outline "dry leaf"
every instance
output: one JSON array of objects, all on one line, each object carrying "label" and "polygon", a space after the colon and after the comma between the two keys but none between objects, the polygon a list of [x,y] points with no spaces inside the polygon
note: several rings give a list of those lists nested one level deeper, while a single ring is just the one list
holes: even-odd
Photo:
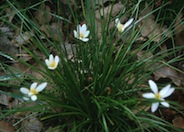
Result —
[{"label": "dry leaf", "polygon": [[153,54],[150,52],[144,51],[146,50],[142,50],[137,53],[137,58],[140,59],[143,57],[144,59],[147,58],[145,59],[149,58],[153,58]]},{"label": "dry leaf", "polygon": [[41,131],[43,127],[43,125],[37,118],[33,117],[31,119],[27,120],[23,120],[21,124],[22,127],[21,132],[41,132]]},{"label": "dry leaf", "polygon": [[179,128],[183,128],[184,130],[184,119],[181,117],[174,117],[176,118],[172,120],[174,126]]},{"label": "dry leaf", "polygon": [[67,56],[70,61],[74,56],[76,53],[76,45],[75,44],[71,44],[67,42],[64,44],[62,42],[61,46],[63,51],[67,53]]},{"label": "dry leaf", "polygon": [[141,24],[142,25],[141,28],[141,35],[144,36],[145,36],[151,39],[156,36],[157,36],[154,40],[154,41],[159,42],[161,39],[162,30],[159,24],[156,23],[154,19],[154,15],[152,14],[143,19],[142,18],[149,14],[152,10],[151,9],[148,5],[147,3],[146,5],[146,9],[142,12],[140,18],[138,19],[142,19]]},{"label": "dry leaf", "polygon": [[0,121],[0,132],[15,132],[14,127],[10,124],[4,121]]},{"label": "dry leaf", "polygon": [[41,30],[45,33],[47,37],[52,38],[52,39],[57,41],[61,39],[59,38],[62,38],[62,22],[60,23],[53,23],[50,25],[45,25],[45,24],[40,27]]},{"label": "dry leaf", "polygon": [[63,4],[68,4],[69,2],[72,6],[76,4],[75,1],[76,0],[60,0]]},{"label": "dry leaf", "polygon": [[182,20],[183,14],[181,13],[179,13],[176,20],[175,25],[175,29],[176,43],[177,46],[183,46],[184,44],[184,31],[183,33],[184,29],[182,24]]},{"label": "dry leaf", "polygon": [[17,47],[21,45],[25,44],[29,41],[32,36],[33,36],[35,35],[31,32],[26,31],[26,32],[17,36],[14,41],[15,41],[15,44]]},{"label": "dry leaf", "polygon": [[16,13],[15,12],[15,11],[10,8],[6,8],[6,10],[5,10],[7,15],[5,16],[7,16],[9,20],[8,19],[9,23],[12,23],[12,21]]},{"label": "dry leaf", "polygon": [[[19,71],[23,72],[21,73],[29,74],[35,77],[35,78],[42,79],[43,77],[40,73],[34,70],[33,70],[29,67],[21,63],[15,63],[11,66],[13,67]],[[38,68],[41,69],[42,69],[41,65],[37,64],[33,64],[33,66]],[[16,74],[15,71],[12,71],[12,72]]]},{"label": "dry leaf", "polygon": [[[170,78],[175,85],[180,86],[184,86],[184,75],[181,73],[180,73],[173,69],[167,66],[163,66],[157,70],[153,73],[154,75],[155,80],[157,80],[161,78]],[[150,69],[151,71],[151,69],[155,69],[155,67],[159,67],[160,64],[158,63],[154,64]]]},{"label": "dry leaf", "polygon": [[7,106],[9,105],[9,101],[11,97],[7,96],[8,95],[1,94],[0,97],[0,104]]},{"label": "dry leaf", "polygon": [[[153,73],[155,80],[159,80],[161,78],[170,78],[175,85],[180,86],[184,86],[184,75],[181,73],[167,66],[162,66]],[[148,60],[152,61],[153,55],[153,54],[149,52],[148,54],[146,51],[142,50],[143,51],[139,51],[137,54],[138,59],[141,60],[139,59],[144,59],[144,60],[148,58],[151,58]],[[160,63],[156,63],[152,65],[149,69],[151,71],[155,70],[157,68],[161,65]]]},{"label": "dry leaf", "polygon": [[50,7],[44,4],[41,4],[39,7],[39,8],[36,13],[35,16],[36,19],[38,20],[39,24],[45,24],[49,23],[52,18],[51,11]]}]

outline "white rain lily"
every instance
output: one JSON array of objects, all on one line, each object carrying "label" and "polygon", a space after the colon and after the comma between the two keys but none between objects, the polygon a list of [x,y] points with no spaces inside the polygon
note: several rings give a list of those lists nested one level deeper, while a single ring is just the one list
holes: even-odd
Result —
[{"label": "white rain lily", "polygon": [[91,31],[87,30],[87,28],[86,24],[81,25],[83,26],[79,25],[77,26],[77,30],[78,31],[74,30],[74,37],[83,41],[83,42],[87,42],[89,39],[90,38],[87,38],[90,32]]},{"label": "white rain lily", "polygon": [[158,88],[155,82],[151,80],[148,81],[150,87],[153,92],[154,93],[145,93],[142,95],[144,98],[151,99],[155,99],[159,101],[157,102],[152,103],[151,110],[153,112],[155,112],[158,108],[160,102],[163,106],[168,107],[169,107],[169,103],[165,101],[165,98],[169,96],[173,93],[175,89],[173,87],[172,89],[170,84],[164,87],[158,92]]},{"label": "white rain lily", "polygon": [[59,57],[57,56],[54,57],[51,53],[48,60],[47,58],[45,61],[45,62],[48,68],[48,69],[52,70],[56,69],[59,62]]},{"label": "white rain lily", "polygon": [[22,98],[25,100],[29,100],[31,98],[32,101],[36,101],[37,99],[37,94],[43,90],[44,90],[47,85],[47,83],[46,82],[42,83],[39,85],[37,84],[39,83],[34,82],[36,83],[32,83],[30,87],[30,89],[24,87],[20,88],[20,92],[24,94],[26,96]]},{"label": "white rain lily", "polygon": [[134,19],[132,18],[128,20],[125,24],[121,24],[120,20],[117,18],[116,17],[115,24],[116,22],[116,26],[117,28],[119,33],[121,33],[129,26],[130,26]]}]

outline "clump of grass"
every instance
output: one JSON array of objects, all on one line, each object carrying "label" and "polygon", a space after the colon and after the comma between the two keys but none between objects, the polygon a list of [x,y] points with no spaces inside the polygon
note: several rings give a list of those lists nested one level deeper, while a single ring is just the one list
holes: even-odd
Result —
[{"label": "clump of grass", "polygon": [[[144,84],[148,89],[147,81],[150,76],[156,69],[149,71],[150,67],[157,62],[161,62],[169,53],[173,53],[172,51],[167,54],[167,51],[157,52],[157,49],[162,45],[163,41],[159,43],[153,42],[156,37],[151,40],[148,40],[142,43],[138,48],[134,48],[135,42],[140,35],[140,28],[139,30],[133,22],[131,25],[132,30],[129,34],[128,32],[130,28],[121,33],[117,38],[118,33],[116,27],[109,29],[110,22],[115,21],[116,17],[113,18],[109,17],[105,19],[101,18],[100,22],[102,31],[101,36],[98,36],[98,26],[95,20],[95,5],[99,3],[96,1],[92,4],[88,1],[81,1],[81,8],[73,8],[68,1],[68,10],[71,15],[72,19],[68,19],[53,13],[52,15],[58,22],[63,21],[65,26],[72,25],[71,34],[61,34],[61,38],[56,41],[49,38],[42,32],[36,22],[34,22],[32,18],[28,17],[25,12],[29,12],[29,9],[34,9],[38,5],[43,3],[41,2],[26,8],[26,9],[18,8],[7,0],[7,4],[16,14],[21,24],[21,28],[26,31],[31,31],[35,34],[31,39],[30,45],[34,46],[44,57],[40,57],[27,47],[23,45],[21,47],[33,58],[31,59],[41,67],[36,67],[30,63],[20,59],[18,61],[27,66],[32,70],[37,72],[43,77],[37,78],[29,74],[24,74],[25,78],[20,77],[11,72],[14,77],[22,82],[21,86],[15,84],[18,92],[20,87],[28,87],[32,84],[29,82],[47,82],[47,87],[39,94],[32,90],[24,91],[22,92],[28,95],[37,95],[38,98],[34,106],[26,108],[20,108],[13,110],[6,110],[4,116],[20,111],[30,111],[38,113],[41,113],[40,120],[44,122],[55,122],[56,124],[53,129],[58,128],[63,131],[148,131],[152,131],[156,130],[160,131],[179,130],[167,122],[151,113],[146,108],[151,105],[146,101],[142,101],[142,92],[145,91]],[[90,33],[88,37],[89,41],[82,41],[79,37],[75,38],[73,36],[73,30],[77,30],[77,26],[84,20]],[[126,13],[134,12],[135,14],[128,14],[133,17],[137,18],[140,12],[138,3],[132,9],[126,10],[125,15]],[[53,59],[49,60],[48,59],[46,64],[44,60],[49,58],[50,54],[58,57],[57,61]],[[140,59],[137,59],[137,54],[141,51],[147,49]],[[23,101],[21,94],[13,94],[14,97]],[[73,56],[70,59],[68,50],[69,46]],[[5,86],[6,82],[2,82],[1,85]],[[155,56],[148,56],[151,52]],[[13,68],[12,66],[3,65],[6,67]],[[60,7],[60,3],[56,2],[57,6]],[[119,16],[123,18],[124,14]],[[64,33],[70,33],[68,30]],[[66,38],[68,39],[68,43],[66,43]],[[44,36],[44,40],[40,39]],[[13,86],[12,84],[7,87]]]}]

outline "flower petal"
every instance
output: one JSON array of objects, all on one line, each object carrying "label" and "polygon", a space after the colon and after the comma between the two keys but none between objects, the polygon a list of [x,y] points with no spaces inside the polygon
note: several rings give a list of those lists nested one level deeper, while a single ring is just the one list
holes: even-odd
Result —
[{"label": "flower petal", "polygon": [[54,58],[52,54],[50,54],[49,57],[49,61],[52,62]]},{"label": "flower petal", "polygon": [[38,86],[36,89],[37,92],[41,92],[47,85],[47,82],[43,82],[45,83],[42,83],[39,85]]},{"label": "flower petal", "polygon": [[151,99],[155,98],[155,95],[152,93],[145,93],[141,95],[145,98]]},{"label": "flower petal", "polygon": [[170,88],[167,93],[168,94],[163,95],[163,98],[165,98],[169,96],[174,92],[175,88]]},{"label": "flower petal", "polygon": [[28,94],[29,93],[29,89],[22,87],[21,89],[20,87],[20,92],[24,94]]},{"label": "flower petal", "polygon": [[37,100],[37,96],[36,95],[32,95],[31,98],[32,101],[36,101]]},{"label": "flower petal", "polygon": [[81,27],[79,24],[77,27],[77,33],[80,33]]},{"label": "flower petal", "polygon": [[156,103],[152,103],[151,110],[153,112],[154,112],[158,109],[159,103],[158,102]]},{"label": "flower petal", "polygon": [[55,59],[56,64],[58,64],[59,60],[59,58],[56,54]]},{"label": "flower petal", "polygon": [[23,97],[23,99],[27,101],[31,99],[27,97]]},{"label": "flower petal", "polygon": [[90,32],[91,31],[87,30],[84,35],[84,38],[88,37],[88,36]]},{"label": "flower petal", "polygon": [[169,90],[171,86],[172,85],[168,85],[164,87],[160,90],[159,94],[162,96],[160,97],[162,97],[167,94],[167,93]]},{"label": "flower petal", "polygon": [[38,83],[35,82],[31,84],[30,89],[33,90],[31,89],[36,89]]},{"label": "flower petal", "polygon": [[150,87],[155,94],[158,93],[158,88],[155,82],[151,80],[148,81]]},{"label": "flower petal", "polygon": [[134,19],[132,18],[128,20],[124,25],[124,29],[131,25],[131,23],[132,23]]},{"label": "flower petal", "polygon": [[45,62],[48,67],[50,65],[50,61],[47,59],[46,58]]},{"label": "flower petal", "polygon": [[85,33],[87,29],[87,28],[86,24],[83,24],[80,30],[80,33]]},{"label": "flower petal", "polygon": [[120,22],[119,18],[116,18],[115,21],[115,22],[117,26]]},{"label": "flower petal", "polygon": [[89,41],[89,38],[85,38],[81,39],[83,42],[85,42]]},{"label": "flower petal", "polygon": [[169,107],[170,106],[169,103],[164,101],[165,102],[161,102],[162,105],[166,107]]},{"label": "flower petal", "polygon": [[76,30],[74,30],[74,37],[77,38],[78,38],[78,34]]}]

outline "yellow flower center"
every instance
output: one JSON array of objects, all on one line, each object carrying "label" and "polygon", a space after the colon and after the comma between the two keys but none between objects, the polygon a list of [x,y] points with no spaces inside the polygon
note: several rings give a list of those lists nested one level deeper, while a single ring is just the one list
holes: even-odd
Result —
[{"label": "yellow flower center", "polygon": [[33,88],[29,91],[34,95],[38,94],[39,93],[35,90],[37,89],[33,89]]},{"label": "yellow flower center", "polygon": [[122,31],[124,25],[123,24],[119,24],[117,27],[119,32],[123,32]]},{"label": "yellow flower center", "polygon": [[161,99],[161,95],[158,93],[155,94],[155,99],[159,99],[157,100]]},{"label": "yellow flower center", "polygon": [[80,38],[84,38],[84,34],[82,33],[79,34]]},{"label": "yellow flower center", "polygon": [[54,60],[50,63],[50,67],[55,67],[56,66],[56,62]]}]

